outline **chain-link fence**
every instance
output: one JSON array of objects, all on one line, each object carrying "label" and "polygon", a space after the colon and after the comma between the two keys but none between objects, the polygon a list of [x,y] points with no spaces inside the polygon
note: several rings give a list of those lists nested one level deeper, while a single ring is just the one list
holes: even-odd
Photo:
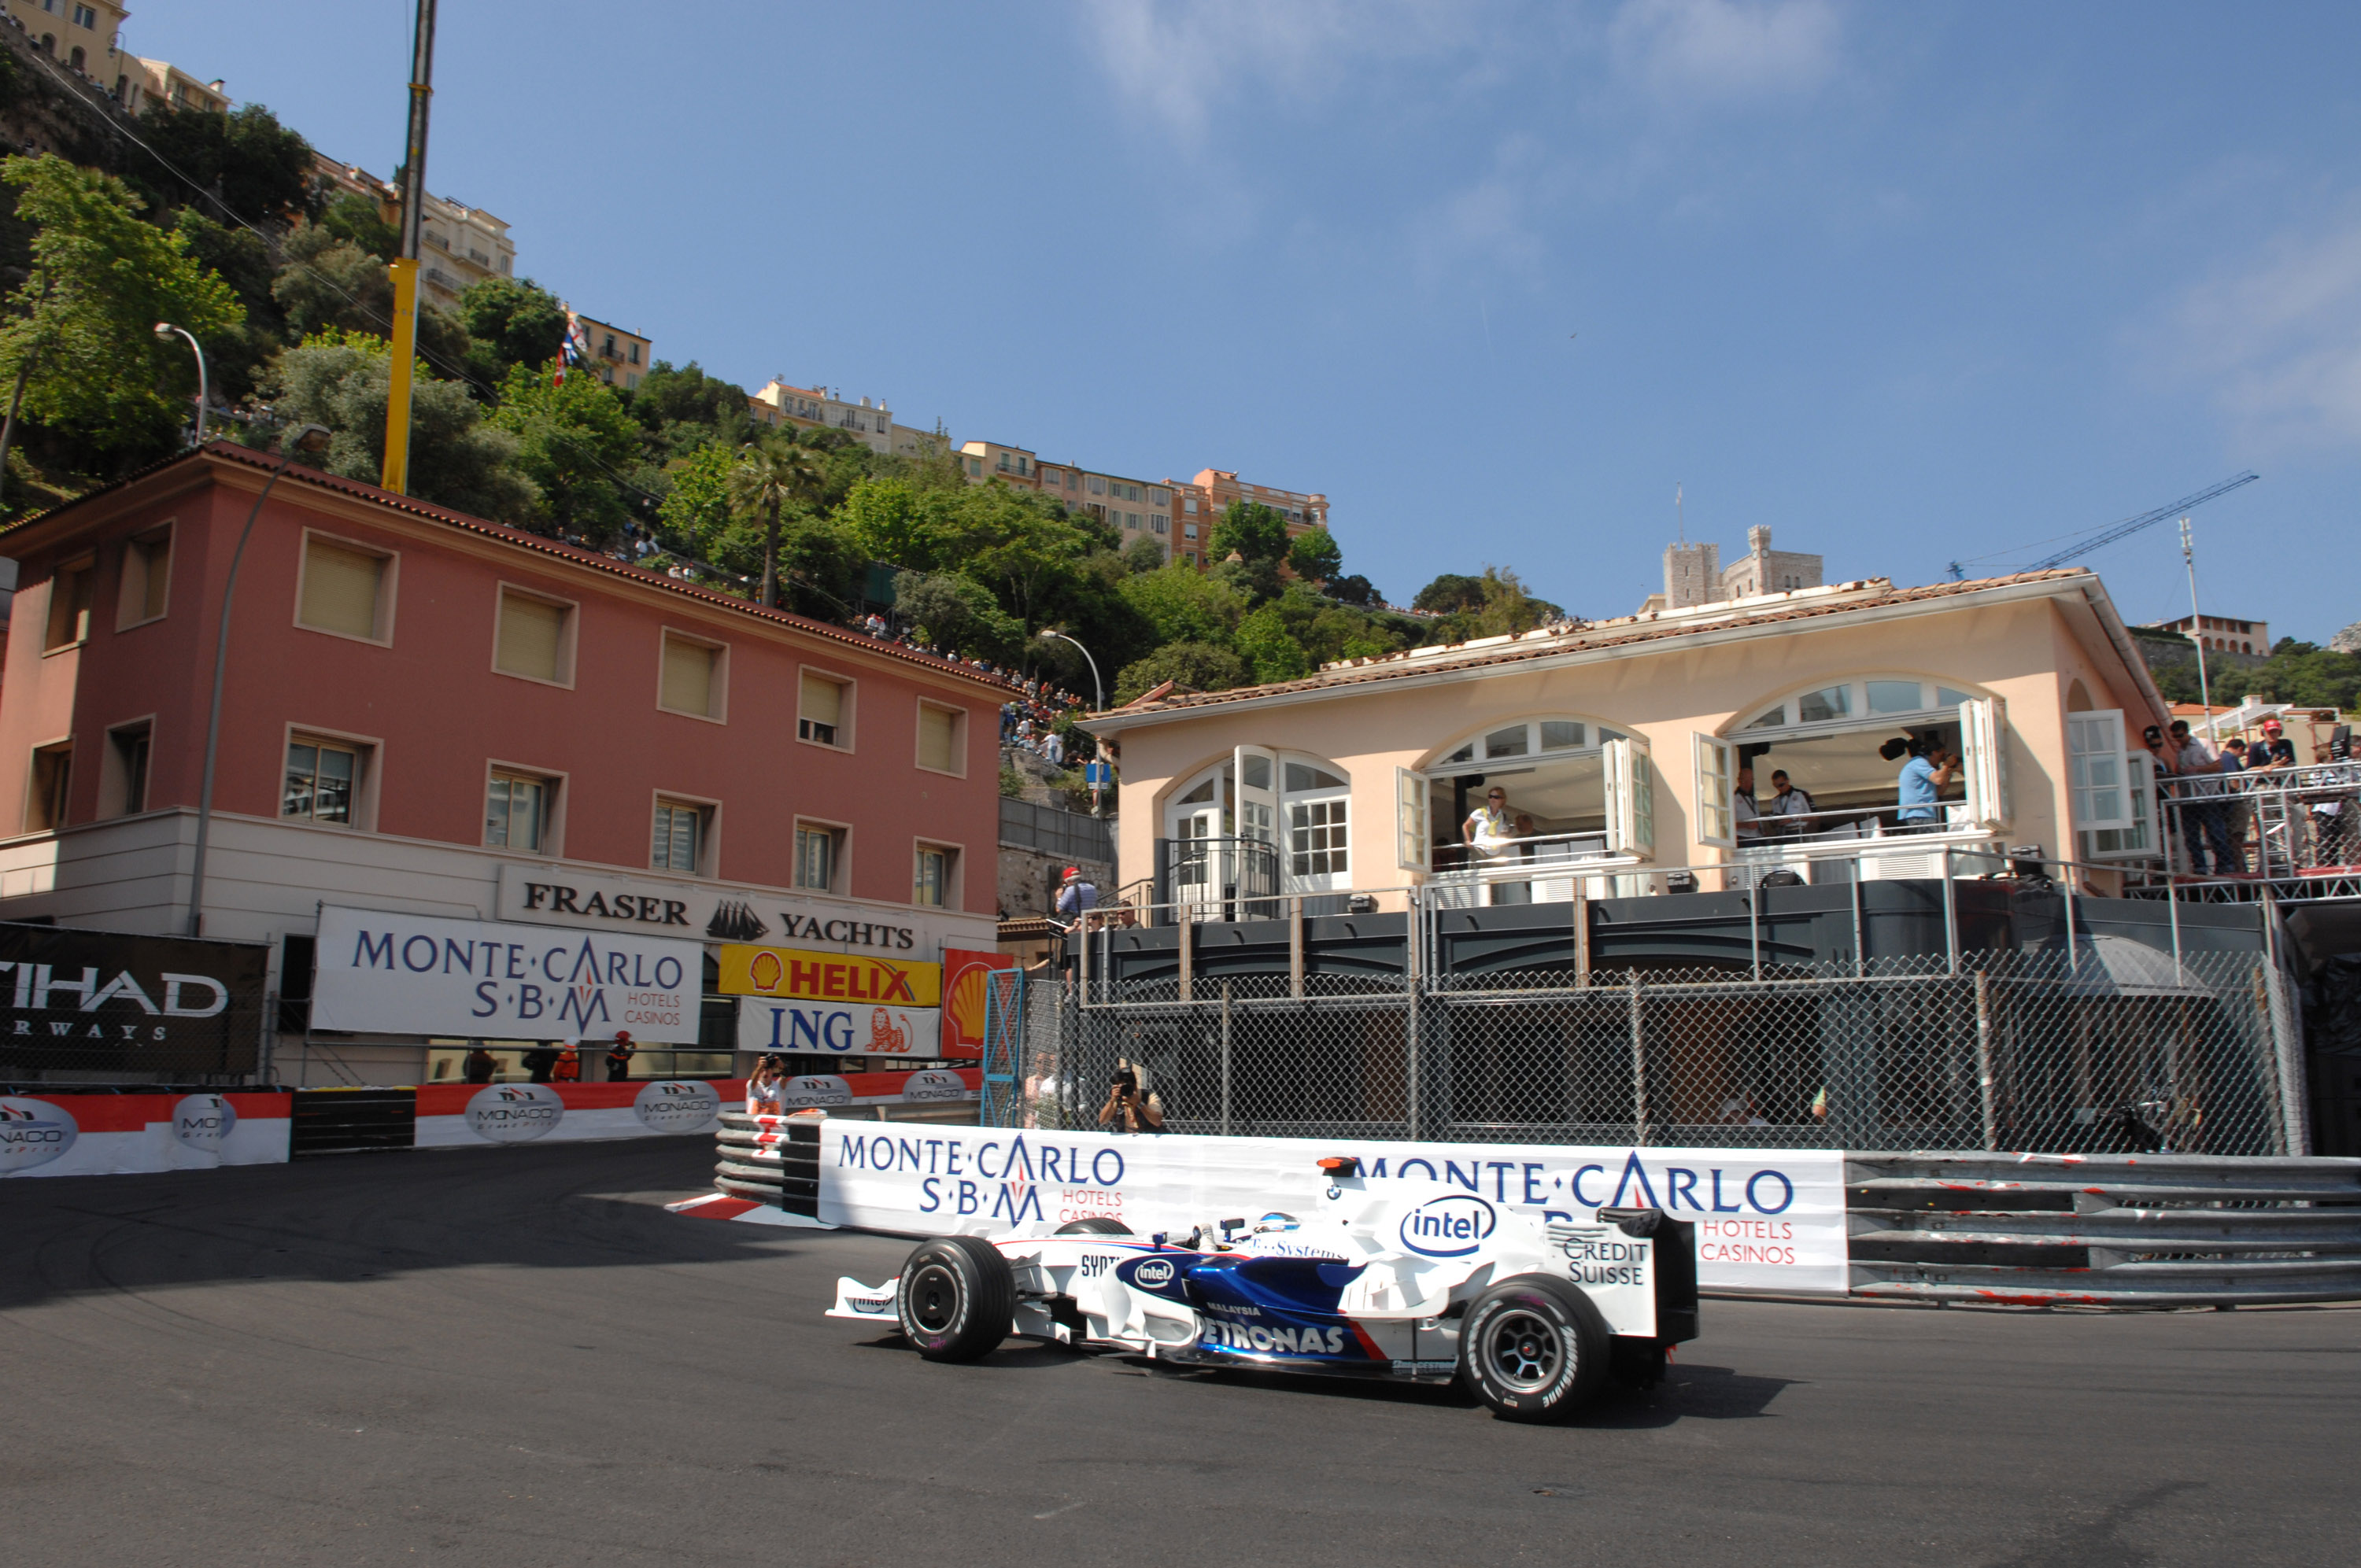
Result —
[{"label": "chain-link fence", "polygon": [[1173,980],[1097,985],[1082,1006],[1071,981],[1042,976],[1023,1007],[1024,1091],[985,1119],[1074,1127],[1096,1125],[1115,1073],[1134,1070],[1174,1132],[1621,1145],[2260,1155],[2303,1151],[2292,1020],[2279,978],[2260,955],[2212,950],[2173,955],[2125,942],[2084,940],[2071,950],[1922,956],[1837,966],[1592,971],[1584,984],[1565,969],[1405,981],[1401,976],[1305,976],[1195,980],[1185,1003]]}]

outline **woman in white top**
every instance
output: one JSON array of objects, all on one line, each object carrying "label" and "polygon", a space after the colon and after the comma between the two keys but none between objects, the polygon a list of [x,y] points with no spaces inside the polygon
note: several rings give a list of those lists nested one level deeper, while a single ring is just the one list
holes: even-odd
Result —
[{"label": "woman in white top", "polygon": [[777,1058],[767,1057],[763,1059],[746,1085],[746,1113],[750,1115],[777,1115],[781,1113],[785,1075]]}]

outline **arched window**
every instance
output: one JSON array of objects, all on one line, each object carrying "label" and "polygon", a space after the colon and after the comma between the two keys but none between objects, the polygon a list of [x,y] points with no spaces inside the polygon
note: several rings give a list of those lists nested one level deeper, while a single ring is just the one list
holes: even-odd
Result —
[{"label": "arched window", "polygon": [[1351,886],[1350,775],[1323,758],[1265,747],[1239,746],[1230,757],[1188,778],[1170,797],[1164,812],[1166,837],[1174,841],[1172,897],[1180,902],[1347,890]]},{"label": "arched window", "polygon": [[85,64],[85,52],[83,47],[76,46],[71,49],[69,59],[70,67],[77,71],[82,71]]},{"label": "arched window", "polygon": [[1472,902],[1552,902],[1571,896],[1572,878],[1548,870],[1575,861],[1647,858],[1653,851],[1653,784],[1644,740],[1587,717],[1552,714],[1489,723],[1475,733],[1447,743],[1419,768],[1398,771],[1397,827],[1402,869],[1432,872],[1443,883],[1466,883]]},{"label": "arched window", "polygon": [[[2006,821],[1999,737],[2004,718],[1998,701],[1932,677],[1896,674],[1854,677],[1798,689],[1742,716],[1716,737],[1697,736],[1699,840],[1722,847],[1774,849],[1780,840],[1823,835],[1999,826]],[[1939,747],[1960,762],[1931,807],[1908,806],[1902,798],[1906,759],[1882,754],[1895,740]]]}]

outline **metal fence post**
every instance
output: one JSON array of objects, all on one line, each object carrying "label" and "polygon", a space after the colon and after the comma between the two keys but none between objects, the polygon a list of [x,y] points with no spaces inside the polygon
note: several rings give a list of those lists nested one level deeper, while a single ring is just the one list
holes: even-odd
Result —
[{"label": "metal fence post", "polygon": [[1976,1047],[1981,1096],[1982,1146],[1987,1151],[1997,1150],[1997,1132],[1994,1070],[1992,1046],[1993,1018],[1989,975],[1981,968],[1974,972],[1977,1040]]},{"label": "metal fence post", "polygon": [[1863,860],[1857,854],[1852,860],[1850,885],[1850,905],[1852,922],[1854,978],[1859,979],[1865,977],[1864,918],[1861,874]]},{"label": "metal fence post", "polygon": [[1955,976],[1959,973],[1960,953],[1954,881],[1952,875],[1952,851],[1948,846],[1942,851],[1941,867],[1948,972]]},{"label": "metal fence post", "polygon": [[1290,997],[1301,1001],[1304,993],[1305,940],[1303,900],[1300,894],[1289,898],[1290,959]]},{"label": "metal fence post", "polygon": [[1185,1005],[1192,1001],[1194,908],[1184,905],[1179,912],[1176,935],[1179,959],[1178,1001]]},{"label": "metal fence post", "polygon": [[1423,999],[1421,955],[1422,909],[1419,888],[1411,888],[1405,894],[1405,954],[1404,966],[1406,1135],[1414,1140],[1422,1135],[1421,1055],[1422,1051],[1421,1018]]},{"label": "metal fence post", "polygon": [[1232,1134],[1232,1044],[1231,982],[1225,980],[1221,983],[1220,1003],[1220,1133],[1226,1137]]},{"label": "metal fence post", "polygon": [[1630,1025],[1634,1096],[1634,1146],[1646,1146],[1650,1141],[1650,1112],[1643,1036],[1643,993],[1636,968],[1630,975]]},{"label": "metal fence post", "polygon": [[1587,987],[1590,983],[1592,957],[1587,894],[1577,890],[1572,894],[1571,905],[1573,919],[1576,983],[1577,987]]},{"label": "metal fence post", "polygon": [[2182,974],[2182,951],[2180,927],[2178,913],[2177,885],[2173,874],[2168,867],[2165,872],[2167,886],[2167,895],[2172,954],[2174,962],[2176,981],[2180,982],[2185,978]]},{"label": "metal fence post", "polygon": [[1762,962],[1759,914],[1760,886],[1759,883],[1744,894],[1749,915],[1750,951],[1752,979],[1758,981],[1762,980]]}]

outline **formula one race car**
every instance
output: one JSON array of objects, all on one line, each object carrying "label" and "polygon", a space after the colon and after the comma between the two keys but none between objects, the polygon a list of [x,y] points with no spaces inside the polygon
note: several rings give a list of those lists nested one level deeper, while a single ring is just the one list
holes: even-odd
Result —
[{"label": "formula one race car", "polygon": [[1143,1238],[1107,1218],[1033,1225],[996,1240],[953,1234],[920,1244],[895,1279],[877,1288],[842,1277],[829,1316],[895,1326],[929,1360],[976,1360],[1011,1335],[1182,1364],[1441,1383],[1459,1379],[1504,1419],[1538,1422],[1569,1417],[1610,1379],[1647,1387],[1661,1378],[1668,1347],[1698,1332],[1694,1227],[1653,1209],[1599,1208],[1588,1222],[1518,1214],[1466,1189],[1391,1179],[1374,1190],[1350,1157],[1318,1161],[1325,1178],[1305,1213],[1224,1220]]}]

